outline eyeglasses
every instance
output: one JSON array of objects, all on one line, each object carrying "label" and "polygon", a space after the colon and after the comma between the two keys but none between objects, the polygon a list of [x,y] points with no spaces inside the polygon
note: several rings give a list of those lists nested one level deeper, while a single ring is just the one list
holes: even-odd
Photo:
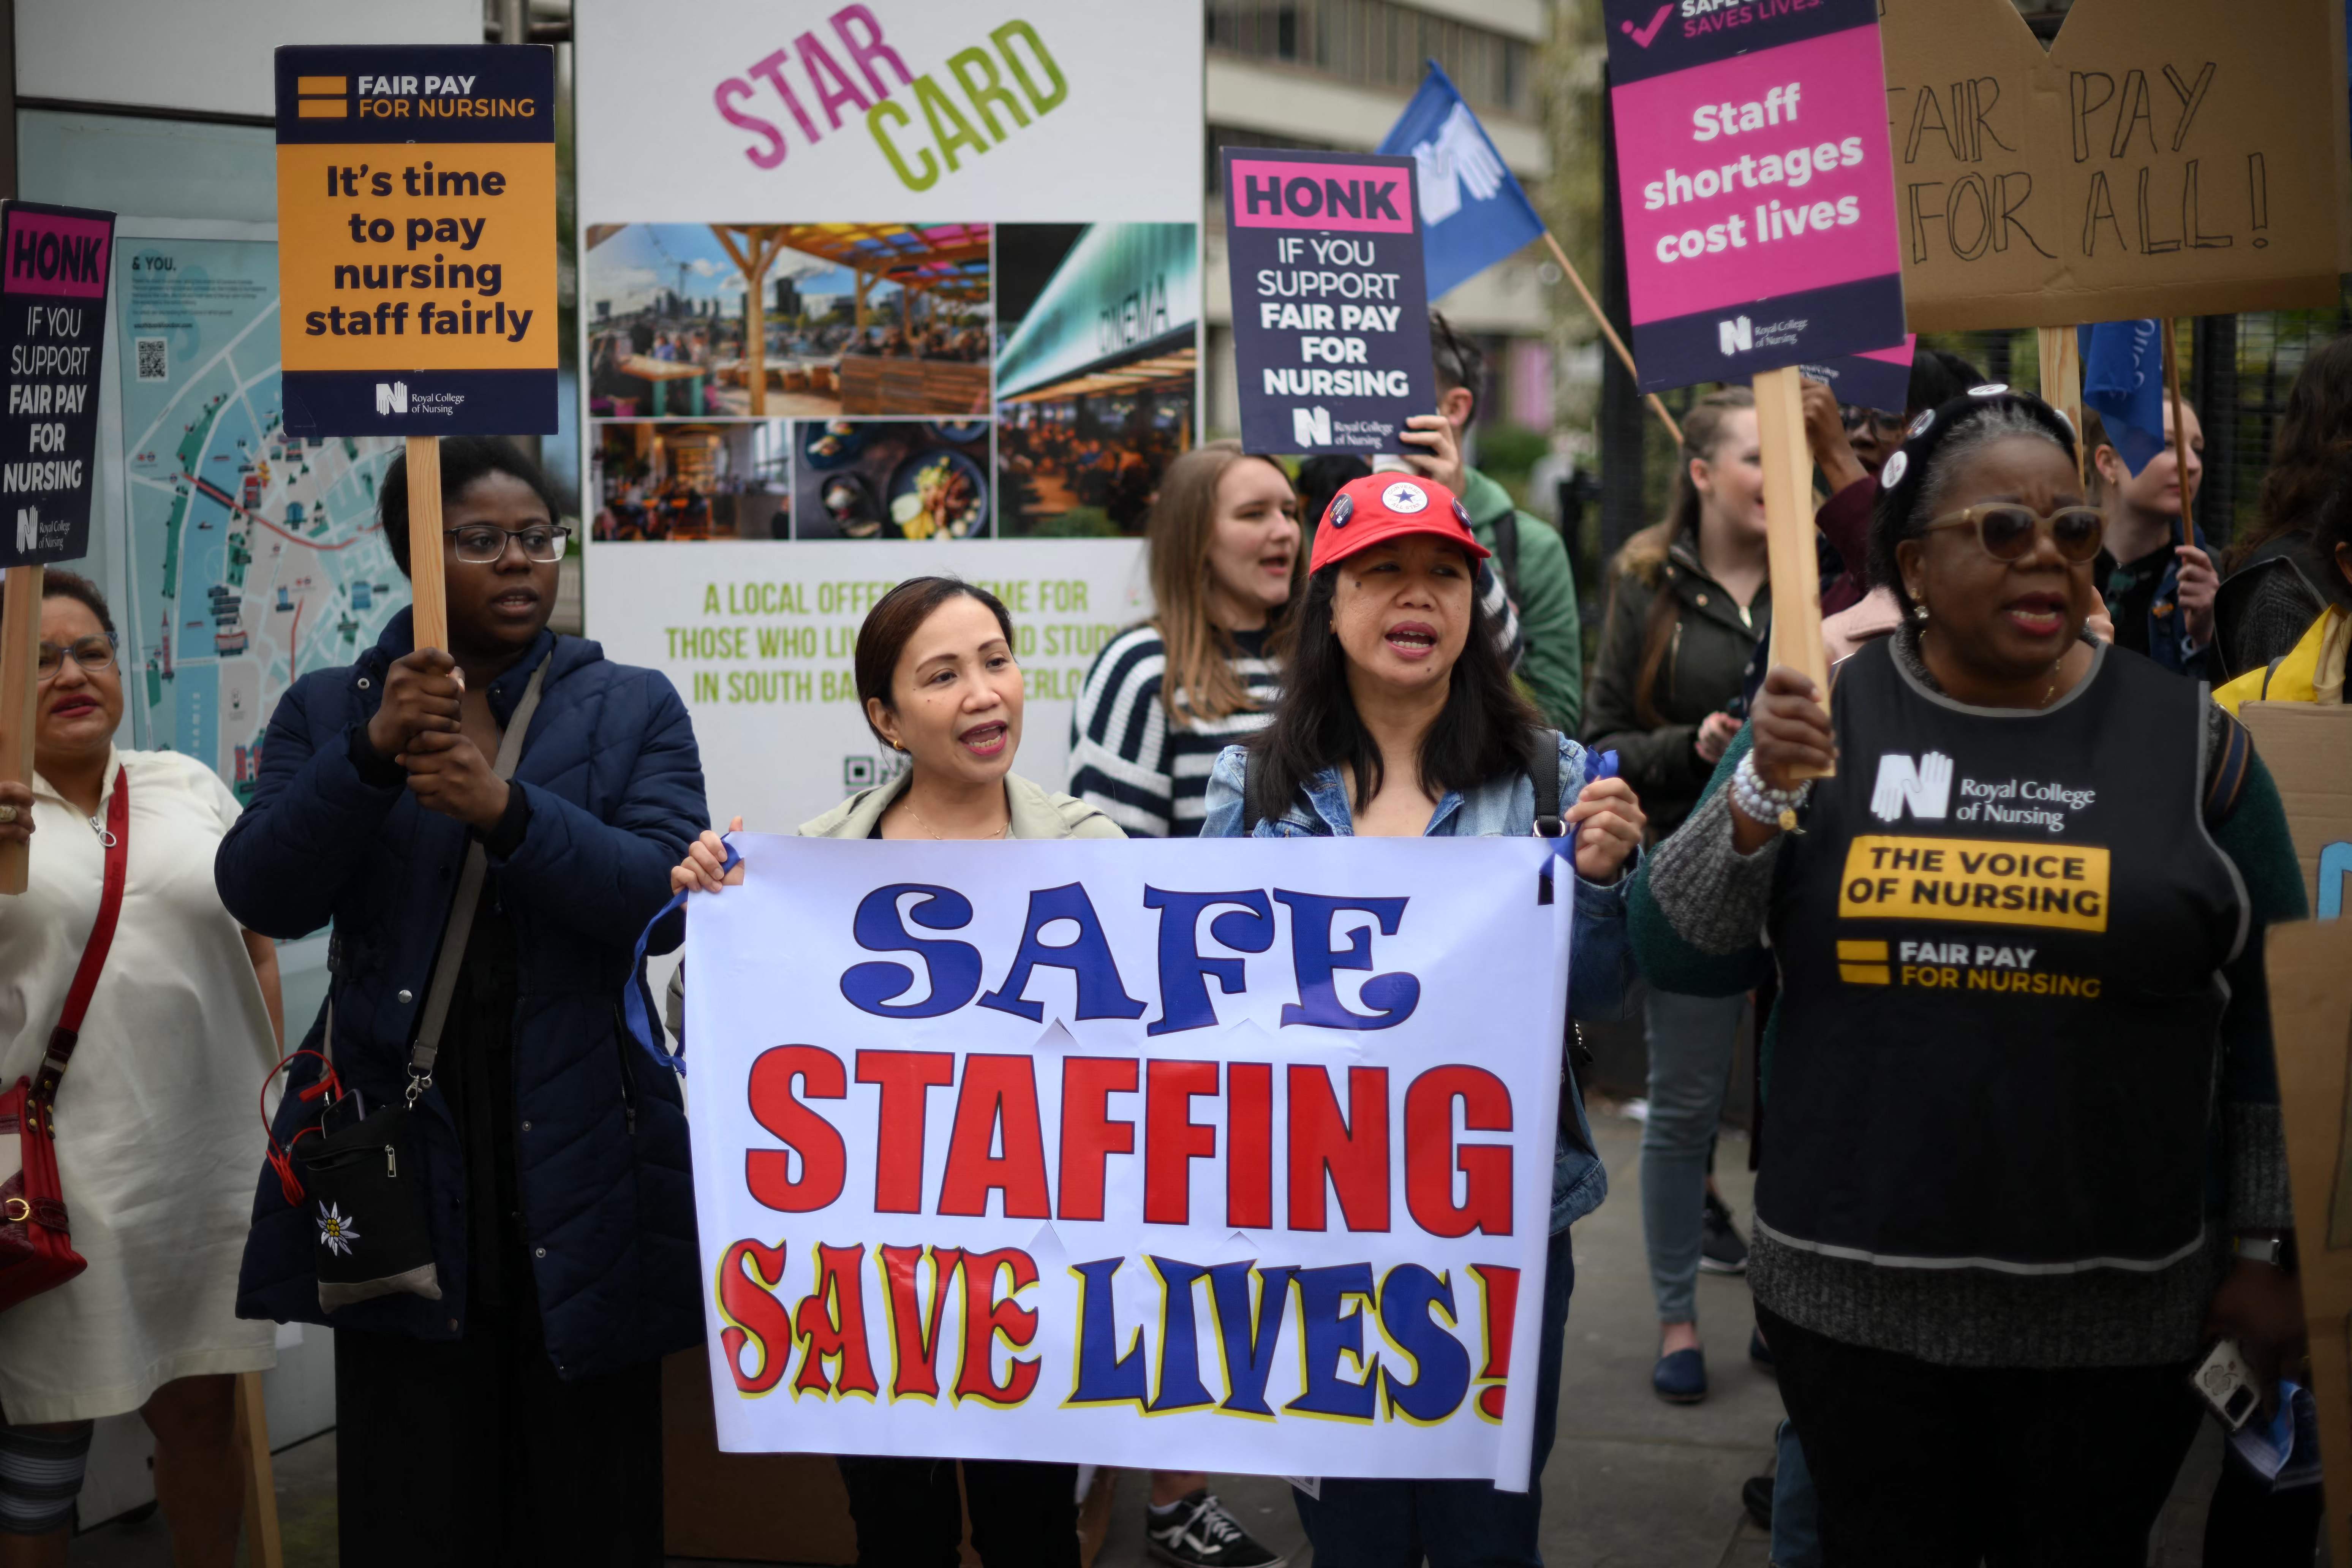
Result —
[{"label": "eyeglasses", "polygon": [[562,560],[572,530],[567,526],[536,525],[520,530],[509,530],[491,524],[476,524],[443,531],[455,540],[457,560],[468,564],[494,564],[503,558],[509,538],[520,545],[527,560],[543,564]]},{"label": "eyeglasses", "polygon": [[2063,506],[2046,515],[2018,503],[1989,502],[1972,506],[1928,523],[1922,533],[1952,527],[1972,527],[1983,550],[1996,560],[2011,563],[2025,558],[2034,549],[2039,534],[2045,530],[2065,563],[2079,563],[2094,559],[2103,544],[2104,517],[2098,510],[2084,505]]},{"label": "eyeglasses", "polygon": [[37,646],[37,672],[38,680],[45,682],[52,679],[60,672],[65,659],[69,657],[87,673],[102,673],[113,668],[116,662],[115,649],[109,640],[101,637],[84,637],[66,647],[45,642]]},{"label": "eyeglasses", "polygon": [[1841,405],[1841,415],[1843,426],[1848,435],[1859,433],[1866,427],[1881,437],[1889,438],[1901,435],[1906,428],[1906,423],[1902,416],[1857,405]]}]

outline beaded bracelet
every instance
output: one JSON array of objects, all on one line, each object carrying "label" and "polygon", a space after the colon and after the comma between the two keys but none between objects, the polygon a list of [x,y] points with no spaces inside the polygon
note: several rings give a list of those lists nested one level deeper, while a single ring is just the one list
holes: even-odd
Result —
[{"label": "beaded bracelet", "polygon": [[1810,795],[1811,781],[1802,781],[1790,790],[1776,790],[1765,784],[1756,768],[1752,751],[1742,757],[1730,781],[1733,804],[1746,816],[1759,824],[1776,824],[1782,831],[1797,831],[1797,812]]}]

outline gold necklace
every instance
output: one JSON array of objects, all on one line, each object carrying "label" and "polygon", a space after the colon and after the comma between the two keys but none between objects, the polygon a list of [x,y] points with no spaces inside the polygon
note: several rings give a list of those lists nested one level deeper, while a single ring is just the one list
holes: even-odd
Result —
[{"label": "gold necklace", "polygon": [[[944,837],[929,825],[909,799],[900,801],[906,810],[925,830],[936,841],[945,842]],[[1003,839],[1009,836],[1009,816],[1005,825],[992,835],[983,836],[983,840],[987,838]]]}]

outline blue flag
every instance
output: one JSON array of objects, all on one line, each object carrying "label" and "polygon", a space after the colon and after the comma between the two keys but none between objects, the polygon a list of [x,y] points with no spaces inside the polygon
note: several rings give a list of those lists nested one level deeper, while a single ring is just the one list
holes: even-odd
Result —
[{"label": "blue flag", "polygon": [[2153,319],[2078,326],[2084,406],[2099,414],[2110,441],[2135,477],[2165,447],[2164,406],[2166,397],[2160,322]]},{"label": "blue flag", "polygon": [[1428,294],[1433,299],[1543,235],[1546,227],[1472,111],[1437,62],[1431,59],[1421,88],[1378,149],[1381,153],[1415,158]]}]

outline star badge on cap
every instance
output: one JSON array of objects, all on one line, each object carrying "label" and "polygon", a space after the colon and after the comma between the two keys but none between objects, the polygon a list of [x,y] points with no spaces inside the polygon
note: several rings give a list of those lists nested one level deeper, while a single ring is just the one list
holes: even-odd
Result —
[{"label": "star badge on cap", "polygon": [[1421,512],[1430,503],[1427,492],[1415,484],[1401,480],[1387,486],[1381,493],[1381,504],[1392,512],[1408,515]]}]

